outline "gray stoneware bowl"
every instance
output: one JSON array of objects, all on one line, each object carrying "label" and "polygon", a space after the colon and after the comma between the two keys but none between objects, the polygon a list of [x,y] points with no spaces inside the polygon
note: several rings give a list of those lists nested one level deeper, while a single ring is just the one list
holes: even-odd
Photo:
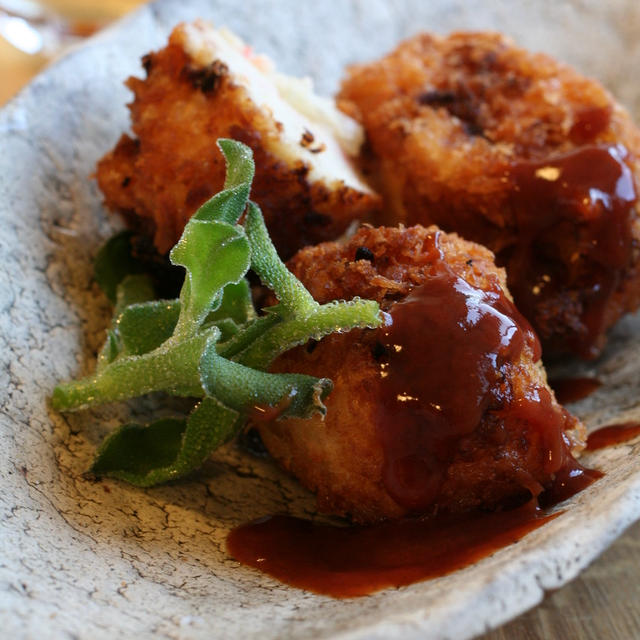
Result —
[{"label": "gray stoneware bowl", "polygon": [[[50,67],[0,113],[0,521],[0,635],[10,638],[298,638],[469,638],[536,605],[545,592],[569,581],[640,515],[640,442],[605,450],[585,461],[606,471],[606,477],[565,505],[565,513],[510,547],[447,577],[344,602],[287,587],[234,562],[225,552],[225,536],[232,526],[280,510],[313,517],[313,498],[267,461],[255,461],[231,446],[216,455],[195,478],[170,486],[141,490],[111,480],[94,484],[83,477],[98,442],[124,415],[117,406],[63,417],[49,410],[47,400],[56,382],[89,372],[108,317],[107,303],[91,279],[91,257],[118,223],[106,216],[91,174],[97,160],[128,126],[126,76],[140,73],[139,56],[162,45],[175,22],[201,16],[229,26],[260,51],[272,55],[283,71],[313,76],[321,93],[333,93],[345,62],[370,59],[392,47],[400,38],[424,29],[444,32],[464,28],[499,29],[513,36],[521,45],[550,53],[603,81],[636,116],[640,116],[640,85],[632,80],[640,64],[640,4],[633,1],[430,1],[340,0],[267,3],[258,1],[161,0],[128,17]],[[598,392],[573,408],[591,427],[640,418],[640,318],[629,317],[620,323],[603,358],[581,372],[595,373],[605,384]],[[145,413],[154,400],[133,409]]]}]

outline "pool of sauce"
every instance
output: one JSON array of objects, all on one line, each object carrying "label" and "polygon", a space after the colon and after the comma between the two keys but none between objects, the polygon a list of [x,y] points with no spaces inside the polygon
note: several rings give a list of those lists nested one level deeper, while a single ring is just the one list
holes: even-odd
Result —
[{"label": "pool of sauce", "polygon": [[[527,348],[536,360],[540,357],[540,345],[530,326],[504,295],[497,280],[482,290],[456,274],[444,260],[435,233],[424,250],[431,266],[428,280],[390,308],[391,324],[378,331],[379,401],[376,429],[384,455],[382,479],[386,491],[410,513],[430,515],[363,527],[335,527],[284,516],[269,517],[233,530],[227,541],[229,552],[238,560],[297,587],[336,597],[351,597],[440,576],[467,565],[519,539],[554,516],[543,513],[538,504],[549,507],[573,495],[595,480],[600,474],[582,468],[572,456],[565,432],[570,415],[556,405],[546,387],[531,382],[516,398],[509,381],[514,375],[511,369]],[[521,504],[514,509],[449,515],[439,510],[449,467],[467,439],[492,411],[505,426],[515,419],[514,429],[524,441],[535,436],[539,460],[535,478],[517,457],[507,463],[512,482],[520,484],[520,492],[510,497]],[[467,480],[471,491],[474,480],[471,474]]]},{"label": "pool of sauce", "polygon": [[[276,578],[286,584],[336,598],[364,596],[385,588],[395,588],[442,576],[474,563],[515,542],[563,512],[548,513],[538,506],[538,501],[531,499],[522,506],[503,511],[440,515],[424,518],[409,518],[367,526],[336,526],[283,515],[268,516],[235,528],[227,538],[227,551],[237,560]],[[539,498],[547,509],[583,489],[602,475],[574,464],[558,475],[558,481]]]},{"label": "pool of sauce", "polygon": [[577,377],[573,378],[549,379],[549,384],[554,391],[556,398],[560,404],[566,404],[576,402],[589,396],[602,386],[601,381],[593,377]]},{"label": "pool of sauce", "polygon": [[509,545],[515,544],[527,534],[560,515],[561,511],[547,513],[540,505],[547,509],[581,491],[602,475],[596,471],[585,469],[575,462],[559,472],[552,486],[536,500],[532,499],[518,507],[502,511],[439,515],[423,518],[408,518],[367,526],[337,526],[284,515],[269,516],[240,526],[231,531],[227,539],[227,551],[238,561],[276,578],[285,584],[336,598],[346,598],[367,595],[386,588],[395,588],[445,575],[474,563]]},{"label": "pool of sauce", "polygon": [[478,513],[422,519],[405,519],[367,527],[326,525],[282,515],[267,517],[234,529],[227,539],[228,552],[237,560],[272,576],[289,585],[338,598],[363,596],[384,588],[397,587],[444,575],[473,563],[501,548],[513,543],[559,514],[545,515],[530,502],[516,509],[493,513]]},{"label": "pool of sauce", "polygon": [[588,435],[586,450],[591,451],[618,444],[624,443],[640,435],[640,422],[627,422],[623,423],[610,425],[598,429]]},{"label": "pool of sauce", "polygon": [[[562,343],[572,351],[586,358],[594,357],[600,348],[599,339],[606,326],[606,307],[631,260],[632,236],[632,215],[636,194],[632,173],[625,162],[627,151],[622,145],[586,145],[565,154],[539,162],[521,161],[510,166],[506,176],[512,186],[510,204],[518,224],[518,234],[514,245],[498,254],[498,259],[507,269],[510,287],[519,309],[533,322],[544,341],[560,329],[557,324],[570,297],[581,322],[581,327],[573,327],[567,335],[557,334],[551,346],[557,351]],[[594,109],[575,124],[574,138],[585,143],[590,132],[597,134],[606,122],[607,112]]]}]

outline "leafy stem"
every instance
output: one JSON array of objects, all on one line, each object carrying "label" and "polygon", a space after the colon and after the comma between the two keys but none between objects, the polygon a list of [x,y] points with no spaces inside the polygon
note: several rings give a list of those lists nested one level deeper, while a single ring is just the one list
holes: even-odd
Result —
[{"label": "leafy stem", "polygon": [[[273,408],[277,418],[310,416],[327,412],[323,401],[332,388],[331,380],[292,373],[274,374],[266,371],[279,354],[312,338],[318,339],[332,332],[382,325],[383,317],[376,302],[363,300],[318,304],[277,255],[258,206],[248,199],[255,169],[250,148],[231,140],[217,141],[228,165],[224,189],[199,208],[185,227],[182,236],[169,255],[172,263],[185,268],[185,279],[178,300],[153,300],[151,279],[140,273],[140,264],[127,253],[128,238],[115,239],[98,254],[98,278],[115,304],[114,318],[93,376],[59,385],[53,393],[52,406],[60,411],[70,411],[159,391],[200,399],[186,419],[164,419],[146,426],[127,424],[114,431],[101,446],[91,471],[146,486],[180,477],[197,468],[213,450],[234,436],[255,408]],[[246,274],[251,268],[274,293],[279,302],[260,315],[254,310]]]}]

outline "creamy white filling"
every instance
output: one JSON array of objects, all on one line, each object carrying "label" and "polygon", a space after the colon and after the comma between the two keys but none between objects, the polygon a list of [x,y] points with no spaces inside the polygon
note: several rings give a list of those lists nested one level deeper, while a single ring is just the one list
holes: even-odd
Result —
[{"label": "creamy white filling", "polygon": [[278,135],[264,141],[269,151],[289,164],[302,160],[310,167],[309,179],[313,181],[321,180],[329,185],[339,180],[348,186],[369,193],[370,189],[357,174],[348,157],[357,155],[364,139],[362,127],[352,119],[338,110],[331,101],[314,94],[311,79],[290,77],[276,72],[273,64],[267,57],[253,54],[250,48],[227,29],[216,29],[201,20],[181,26],[184,35],[183,46],[187,54],[199,65],[206,66],[218,59],[227,65],[235,83],[245,88],[249,97],[255,105],[282,125]]}]

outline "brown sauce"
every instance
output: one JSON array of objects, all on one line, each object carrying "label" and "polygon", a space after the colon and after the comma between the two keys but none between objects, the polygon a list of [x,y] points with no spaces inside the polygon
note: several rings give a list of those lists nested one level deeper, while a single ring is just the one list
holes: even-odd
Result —
[{"label": "brown sauce", "polygon": [[573,378],[553,379],[549,381],[549,384],[554,391],[556,398],[560,404],[566,404],[576,402],[587,397],[597,390],[602,385],[601,381],[596,378],[590,377],[577,377]]},{"label": "brown sauce", "polygon": [[[557,332],[557,314],[568,304],[567,292],[574,291],[572,302],[582,324],[574,337],[556,336],[571,350],[586,358],[597,355],[601,335],[606,326],[606,307],[631,259],[632,236],[631,225],[636,193],[632,174],[625,161],[628,151],[621,145],[588,145],[566,154],[540,162],[518,162],[510,167],[507,178],[512,182],[511,204],[518,224],[518,236],[514,245],[497,255],[509,273],[509,285],[521,312],[534,323],[543,340]],[[578,123],[575,135],[584,138],[589,130],[601,130],[607,114],[594,111]]]},{"label": "brown sauce", "polygon": [[381,339],[386,354],[380,364],[381,383],[377,427],[385,457],[383,479],[388,493],[401,505],[417,512],[424,512],[438,497],[445,474],[461,438],[474,432],[487,411],[501,409],[513,399],[505,368],[520,356],[527,341],[536,351],[538,342],[529,325],[505,296],[497,284],[493,290],[484,290],[474,287],[453,272],[442,258],[435,233],[430,250],[435,267],[429,279],[390,309],[392,323]]},{"label": "brown sauce", "polygon": [[[335,526],[283,515],[266,517],[236,528],[227,536],[227,551],[238,561],[276,578],[286,584],[336,598],[363,596],[387,588],[394,588],[443,576],[474,563],[515,542],[563,512],[545,513],[532,498],[522,506],[504,511],[438,515],[434,517],[396,520],[369,526]],[[575,462],[557,475],[557,482],[540,497],[540,503],[550,507],[582,490],[603,474],[585,469]]]},{"label": "brown sauce", "polygon": [[[468,565],[519,539],[556,515],[545,514],[537,505],[551,506],[575,494],[600,476],[580,466],[570,454],[570,445],[564,433],[569,415],[556,405],[546,387],[533,385],[515,398],[509,381],[513,364],[528,347],[536,359],[540,357],[539,343],[530,326],[501,291],[498,283],[488,290],[476,288],[454,273],[445,262],[438,246],[438,234],[434,234],[427,250],[434,271],[427,281],[390,309],[391,325],[379,332],[380,409],[376,426],[385,456],[382,479],[389,494],[410,512],[433,514],[428,517],[399,520],[366,527],[336,527],[283,516],[269,517],[232,530],[226,543],[232,557],[292,585],[335,597],[351,597],[441,576]],[[509,496],[521,504],[516,509],[455,514],[437,511],[448,468],[460,447],[461,440],[473,433],[491,412],[505,423],[514,419],[519,438],[535,440],[540,459],[536,478],[521,468],[517,455],[502,468],[520,487],[521,493]]]},{"label": "brown sauce", "polygon": [[569,132],[569,136],[572,142],[576,144],[585,144],[590,142],[601,133],[609,126],[612,110],[611,105],[607,105],[603,107],[589,107],[584,109],[577,113],[573,124]]},{"label": "brown sauce", "polygon": [[433,518],[400,520],[367,527],[342,527],[320,524],[287,516],[272,516],[233,529],[227,540],[228,551],[237,560],[272,576],[289,585],[338,598],[361,596],[386,588],[402,586],[444,575],[473,563],[501,548],[514,543],[558,514],[546,515],[530,503],[510,511],[485,514],[477,513]]},{"label": "brown sauce", "polygon": [[575,459],[571,458],[571,462],[563,466],[555,475],[554,481],[550,488],[548,489],[539,496],[539,504],[544,508],[549,508],[566,500],[583,490],[599,478],[603,477],[603,473],[595,469],[588,469],[579,464]]},{"label": "brown sauce", "polygon": [[[564,432],[571,417],[556,405],[545,386],[531,385],[515,399],[510,384],[514,363],[519,361],[526,344],[537,360],[540,356],[540,345],[529,324],[504,295],[498,284],[488,290],[474,287],[452,271],[438,251],[438,234],[434,234],[432,245],[433,272],[428,280],[390,310],[392,323],[381,339],[386,355],[380,363],[381,383],[377,427],[384,453],[383,481],[388,492],[399,504],[416,513],[425,513],[431,505],[437,504],[448,470],[464,439],[470,437],[483,421],[493,416],[503,424],[507,433],[526,431],[523,436],[536,442],[542,460],[540,474],[552,475],[574,464]],[[539,482],[524,472],[520,483],[535,496],[543,489]],[[513,459],[513,468],[501,471],[512,478],[520,473],[518,459]]]},{"label": "brown sauce", "polygon": [[636,422],[627,422],[618,424],[610,425],[600,428],[588,435],[588,437],[586,449],[591,451],[618,444],[624,443],[640,435],[640,423]]}]

